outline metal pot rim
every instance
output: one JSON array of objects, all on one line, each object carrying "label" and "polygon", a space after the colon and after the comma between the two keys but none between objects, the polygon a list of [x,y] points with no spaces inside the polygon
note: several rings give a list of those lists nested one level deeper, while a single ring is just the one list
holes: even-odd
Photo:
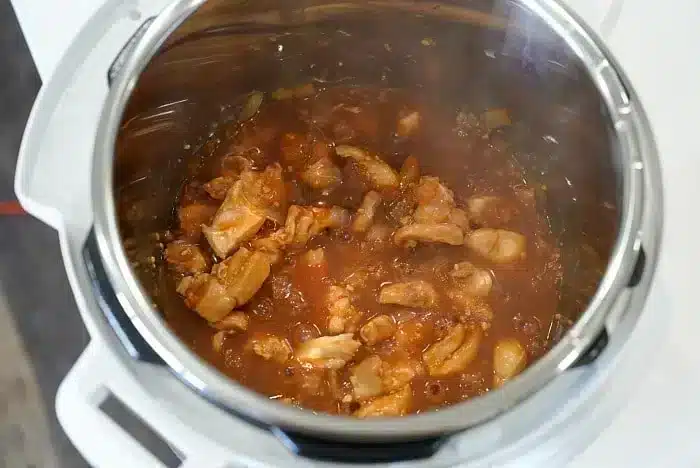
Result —
[{"label": "metal pot rim", "polygon": [[117,293],[119,303],[140,334],[180,379],[211,401],[249,419],[284,428],[331,438],[377,440],[409,439],[459,431],[492,419],[538,391],[582,356],[604,327],[610,311],[629,281],[640,247],[639,232],[642,221],[644,177],[651,177],[650,185],[660,194],[660,176],[645,170],[644,161],[657,158],[646,117],[616,65],[602,46],[559,3],[542,0],[520,0],[521,4],[544,21],[562,38],[586,66],[613,119],[622,167],[623,199],[620,228],[608,267],[596,293],[582,316],[555,347],[518,377],[501,389],[433,413],[366,421],[336,416],[316,414],[273,402],[223,375],[202,361],[169,329],[132,271],[121,243],[113,194],[113,165],[115,144],[123,112],[139,75],[168,36],[207,0],[177,0],[158,16],[131,50],[111,86],[103,110],[95,142],[92,181],[92,193],[96,239],[108,277]]}]

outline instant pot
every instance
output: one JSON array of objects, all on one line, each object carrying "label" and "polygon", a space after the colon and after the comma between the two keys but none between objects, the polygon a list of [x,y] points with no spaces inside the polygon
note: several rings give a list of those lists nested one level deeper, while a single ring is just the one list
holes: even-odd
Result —
[{"label": "instant pot", "polygon": [[[175,392],[219,408],[226,414],[271,434],[295,454],[317,460],[361,463],[418,460],[429,464],[445,462],[439,453],[452,444],[472,444],[472,456],[493,448],[483,429],[510,423],[514,438],[527,432],[546,403],[567,394],[574,380],[606,353],[612,342],[623,343],[638,322],[656,263],[661,225],[661,184],[654,142],[643,110],[624,75],[602,45],[561,4],[542,0],[425,2],[421,1],[271,2],[174,0],[155,17],[133,19],[140,24],[104,70],[105,97],[95,133],[83,136],[91,150],[91,190],[87,208],[93,215],[65,242],[66,262],[78,300],[97,316],[98,329],[136,363],[167,373],[182,383]],[[564,270],[561,312],[574,323],[548,353],[505,387],[434,413],[366,421],[316,414],[275,403],[223,376],[190,351],[165,324],[158,305],[170,292],[159,289],[152,277],[132,265],[135,256],[151,257],[156,242],[145,234],[134,253],[125,252],[119,230],[118,197],[127,197],[138,206],[139,215],[128,221],[144,234],[166,228],[191,150],[216,132],[215,122],[232,118],[238,98],[253,90],[270,91],[314,80],[322,86],[364,84],[414,89],[466,108],[508,107],[517,121],[510,136],[523,155],[517,161],[531,178],[548,189],[537,199],[561,245]]]}]

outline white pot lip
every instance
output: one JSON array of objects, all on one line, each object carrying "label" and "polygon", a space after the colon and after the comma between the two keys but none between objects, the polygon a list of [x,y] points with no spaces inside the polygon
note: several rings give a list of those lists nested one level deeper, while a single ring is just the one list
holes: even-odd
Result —
[{"label": "white pot lip", "polygon": [[[578,321],[552,350],[506,386],[498,390],[436,412],[370,421],[314,413],[274,402],[228,378],[196,356],[168,327],[133,273],[121,244],[113,195],[113,169],[114,149],[122,114],[139,75],[164,41],[186,19],[207,0],[176,0],[154,20],[126,58],[110,89],[101,118],[95,142],[92,181],[92,195],[94,210],[94,232],[103,265],[123,310],[146,341],[180,379],[210,401],[238,415],[270,425],[305,433],[346,440],[407,440],[457,432],[490,420],[531,396],[564,371],[583,353],[604,328],[607,314],[627,285],[637,258],[640,246],[639,232],[642,225],[645,181],[657,199],[661,197],[661,178],[658,169],[658,156],[644,112],[617,64],[604,47],[559,4],[545,0],[520,0],[520,4],[551,26],[586,65],[614,121],[622,167],[623,202],[619,232],[608,267],[596,293]],[[661,212],[652,226],[654,242],[660,242]],[[647,258],[647,267],[654,268],[656,258]],[[657,248],[651,248],[651,253],[656,256]]]}]

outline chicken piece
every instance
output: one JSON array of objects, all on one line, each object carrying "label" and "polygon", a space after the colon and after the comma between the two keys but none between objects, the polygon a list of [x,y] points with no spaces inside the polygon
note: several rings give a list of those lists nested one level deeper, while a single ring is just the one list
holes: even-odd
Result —
[{"label": "chicken piece", "polygon": [[416,199],[418,204],[412,216],[412,221],[417,224],[444,224],[457,226],[465,233],[469,227],[469,219],[465,210],[456,207],[453,192],[440,182],[437,177],[425,176],[421,177],[415,191]]},{"label": "chicken piece", "polygon": [[379,397],[361,406],[353,415],[359,418],[374,417],[382,416],[386,417],[397,416],[402,416],[408,413],[412,400],[412,393],[410,385],[406,385],[397,392],[384,396]]},{"label": "chicken piece", "polygon": [[420,363],[416,361],[403,359],[393,363],[382,361],[378,356],[374,355],[365,359],[351,370],[350,381],[353,387],[353,396],[355,400],[364,400],[399,390],[406,385],[410,383],[412,379],[418,375],[423,373],[423,369]]},{"label": "chicken piece", "polygon": [[432,335],[432,327],[428,323],[416,319],[412,320],[409,320],[399,324],[394,336],[398,348],[408,352],[419,352],[423,349],[430,339]]},{"label": "chicken piece", "polygon": [[245,313],[240,311],[234,311],[218,321],[211,324],[214,328],[222,331],[231,332],[245,331],[248,329],[249,319]]},{"label": "chicken piece", "polygon": [[441,377],[456,373],[464,370],[468,364],[472,362],[476,357],[482,336],[481,328],[475,327],[469,329],[461,324],[456,324],[448,333],[446,337],[432,345],[423,354],[423,360],[427,368],[430,375],[434,377]]},{"label": "chicken piece", "polygon": [[436,305],[438,299],[438,295],[435,289],[430,283],[420,280],[412,281],[392,284],[383,286],[380,291],[379,296],[379,302],[382,304],[391,304],[409,307],[430,308]]},{"label": "chicken piece", "polygon": [[245,248],[240,248],[236,253],[222,262],[216,265],[212,269],[212,273],[226,289],[226,294],[234,300],[236,307],[243,305],[251,299],[260,288],[269,275],[271,265],[269,257],[263,253],[251,251]]},{"label": "chicken piece", "polygon": [[412,216],[417,203],[415,194],[415,190],[411,190],[409,185],[409,189],[404,190],[395,198],[388,201],[387,212],[388,217],[396,223],[402,226],[406,226],[414,222]]},{"label": "chicken piece", "polygon": [[419,163],[416,157],[412,156],[408,156],[404,161],[400,170],[400,185],[401,189],[405,189],[414,184],[418,182],[420,178],[420,170]]},{"label": "chicken piece", "polygon": [[322,265],[326,263],[325,252],[323,248],[319,248],[315,249],[312,249],[303,254],[302,258],[307,266],[318,266]]},{"label": "chicken piece", "polygon": [[[239,178],[241,173],[248,170],[253,170],[255,164],[251,159],[239,154],[233,153],[225,156],[221,159],[220,166],[220,171],[223,177],[231,179],[232,183]],[[253,148],[257,145],[253,144]]]},{"label": "chicken piece", "polygon": [[212,346],[213,350],[217,353],[221,353],[223,349],[224,344],[228,334],[226,331],[217,331],[212,337]]},{"label": "chicken piece", "polygon": [[504,198],[497,196],[489,195],[471,196],[467,201],[466,205],[468,217],[480,226],[491,226],[502,225],[510,221],[515,214],[515,210],[514,206],[508,204]]},{"label": "chicken piece", "polygon": [[467,232],[470,229],[469,218],[465,210],[459,208],[455,208],[451,210],[446,223],[455,225],[459,227],[463,232]]},{"label": "chicken piece", "polygon": [[283,363],[287,361],[292,353],[291,347],[285,339],[272,335],[252,337],[246,344],[246,349],[251,349],[256,354],[267,360],[272,360],[279,363]]},{"label": "chicken piece", "polygon": [[342,175],[340,170],[333,162],[330,157],[326,156],[317,160],[309,165],[300,175],[301,178],[306,184],[315,189],[325,189],[339,185],[342,181]]},{"label": "chicken piece", "polygon": [[312,141],[308,135],[302,135],[295,133],[287,133],[282,136],[280,150],[284,162],[300,173],[300,177],[306,184],[315,189],[325,189],[339,184],[342,180],[342,175],[340,170],[333,162],[330,156],[330,148],[326,143],[319,141]]},{"label": "chicken piece", "polygon": [[416,194],[418,205],[413,215],[414,223],[421,224],[435,224],[447,222],[451,212],[455,208],[454,193],[442,184],[437,177],[429,176],[422,176],[416,188]]},{"label": "chicken piece", "polygon": [[400,137],[407,137],[411,135],[417,131],[420,126],[421,119],[420,112],[414,111],[405,115],[398,120],[396,134]]},{"label": "chicken piece", "polygon": [[376,224],[372,224],[368,230],[364,240],[373,244],[382,244],[387,242],[391,238],[392,232],[392,228],[386,224],[380,223]]},{"label": "chicken piece", "polygon": [[489,295],[493,285],[493,279],[489,271],[478,268],[468,261],[464,261],[454,265],[453,269],[449,275],[455,280],[455,284],[463,291],[474,296],[484,297]]},{"label": "chicken piece", "polygon": [[460,321],[467,322],[476,322],[480,324],[483,329],[488,329],[493,319],[494,315],[493,311],[489,305],[481,297],[477,297],[460,287],[456,289],[448,291],[448,296],[452,302],[454,307],[458,313]]},{"label": "chicken piece", "polygon": [[338,207],[327,208],[323,207],[304,207],[292,204],[289,209],[284,227],[263,238],[254,240],[252,243],[255,248],[274,256],[278,256],[280,250],[289,245],[303,246],[314,236],[326,229],[339,228],[347,225],[349,221],[349,214],[345,209]]},{"label": "chicken piece", "polygon": [[327,370],[322,368],[317,368],[301,365],[297,363],[291,366],[294,374],[292,381],[294,382],[301,394],[300,397],[312,395],[317,396],[323,396],[325,393],[326,374]]},{"label": "chicken piece", "polygon": [[382,369],[382,387],[384,392],[392,392],[397,390],[411,382],[416,376],[424,374],[424,370],[422,364],[418,361],[411,359],[401,359],[394,363],[384,362]]},{"label": "chicken piece", "polygon": [[326,300],[327,308],[329,312],[328,325],[328,330],[330,334],[335,335],[342,333],[352,332],[356,331],[359,322],[362,317],[362,313],[354,307],[350,300],[350,296],[348,290],[343,287],[332,285],[329,290]]},{"label": "chicken piece", "polygon": [[376,190],[390,190],[399,187],[399,177],[395,170],[380,158],[375,155],[371,155],[366,151],[356,147],[344,145],[339,145],[335,148],[338,155],[343,158],[348,158],[352,160],[360,170],[362,174]]},{"label": "chicken piece", "polygon": [[177,272],[191,274],[202,273],[208,270],[210,265],[209,259],[205,256],[200,247],[194,244],[184,240],[176,240],[168,244],[165,250],[165,259]]},{"label": "chicken piece", "polygon": [[224,258],[244,242],[251,239],[258,231],[267,218],[279,223],[283,220],[282,213],[285,203],[285,192],[280,165],[270,165],[263,172],[247,171],[242,172],[240,179],[234,183],[227,193],[212,222],[211,226],[204,226],[202,229],[214,251],[220,258]]},{"label": "chicken piece", "polygon": [[393,319],[386,315],[378,315],[362,326],[359,333],[362,340],[368,345],[372,346],[391,337],[396,330],[396,325]]},{"label": "chicken piece", "polygon": [[365,195],[361,204],[351,224],[351,230],[357,233],[363,233],[367,231],[371,225],[382,200],[381,195],[375,191],[368,191]]},{"label": "chicken piece", "polygon": [[223,200],[227,197],[225,196],[236,181],[236,178],[227,176],[222,176],[214,179],[204,184],[204,188],[207,192],[213,199],[219,200]]},{"label": "chicken piece", "polygon": [[459,226],[452,224],[410,224],[399,228],[394,235],[394,242],[398,245],[410,246],[418,241],[428,243],[445,243],[451,245],[462,245],[464,242],[464,234],[462,230]]},{"label": "chicken piece", "polygon": [[316,367],[324,367],[330,369],[339,369],[345,366],[349,360],[353,357],[361,345],[359,341],[354,340],[352,333],[345,333],[340,335],[319,337],[302,343],[298,348],[296,354],[297,359],[302,363],[310,364]]},{"label": "chicken piece", "polygon": [[496,263],[511,263],[525,258],[526,254],[526,238],[521,234],[515,232],[499,229],[481,228],[470,233],[467,237],[465,242],[468,247],[480,255]]},{"label": "chicken piece", "polygon": [[184,236],[190,241],[195,242],[199,239],[202,231],[202,226],[211,222],[218,208],[210,204],[200,203],[193,203],[179,208],[178,213],[180,228],[183,232]]},{"label": "chicken piece", "polygon": [[511,338],[499,340],[494,349],[494,386],[499,387],[522,371],[526,367],[527,359],[526,351],[517,339]]},{"label": "chicken piece", "polygon": [[214,277],[207,273],[200,273],[193,276],[189,276],[182,279],[178,285],[177,292],[184,296],[186,306],[191,309],[210,322],[216,322],[222,319],[236,307],[236,300],[227,294],[226,287],[222,284]]},{"label": "chicken piece", "polygon": [[500,199],[500,198],[496,196],[491,196],[484,195],[480,196],[473,196],[468,199],[466,203],[468,214],[475,220],[480,222],[483,215],[490,207],[498,204]]},{"label": "chicken piece", "polygon": [[349,380],[353,388],[353,396],[355,400],[364,400],[378,396],[383,393],[382,372],[383,363],[380,357],[374,355],[365,359],[360,363],[352,368]]}]

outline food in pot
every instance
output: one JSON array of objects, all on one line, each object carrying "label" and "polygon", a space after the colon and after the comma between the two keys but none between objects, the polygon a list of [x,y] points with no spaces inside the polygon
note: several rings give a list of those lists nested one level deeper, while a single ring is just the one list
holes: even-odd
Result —
[{"label": "food in pot", "polygon": [[241,112],[246,117],[215,136],[216,150],[200,157],[202,164],[191,172],[179,199],[173,239],[163,247],[168,276],[187,309],[166,317],[173,328],[201,355],[235,380],[276,400],[311,410],[360,417],[397,416],[434,410],[479,395],[506,384],[550,347],[545,324],[552,322],[559,299],[557,284],[561,276],[559,253],[525,176],[516,163],[504,132],[512,118],[504,108],[487,112],[485,121],[450,112],[395,89],[298,87],[269,94],[253,93]]}]

